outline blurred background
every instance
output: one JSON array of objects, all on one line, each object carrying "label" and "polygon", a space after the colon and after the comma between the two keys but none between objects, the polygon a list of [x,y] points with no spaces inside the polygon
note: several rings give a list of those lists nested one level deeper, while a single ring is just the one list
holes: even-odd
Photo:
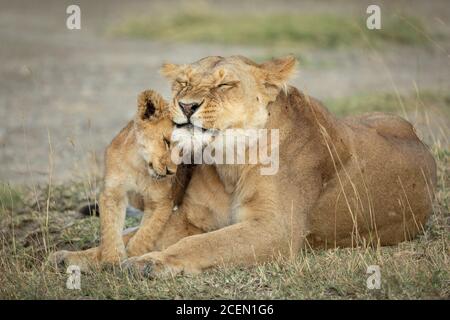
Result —
[{"label": "blurred background", "polygon": [[[232,1],[74,1],[2,1],[0,9],[0,182],[12,185],[56,184],[73,180],[94,180],[100,174],[104,148],[134,114],[136,107],[136,96],[142,89],[153,88],[169,98],[169,84],[157,73],[162,62],[188,63],[209,55],[244,55],[259,62],[281,55],[294,53],[299,59],[299,72],[292,84],[325,102],[330,109],[342,116],[375,110],[398,113],[412,121],[429,144],[448,146],[450,95],[450,45],[449,4],[447,0],[421,1],[276,1],[270,0]],[[75,3],[81,7],[81,30],[66,29],[66,7]],[[366,29],[367,8],[370,3],[381,6],[381,30]]]},{"label": "blurred background", "polygon": [[[24,299],[161,298],[284,299],[288,298],[381,299],[449,298],[450,196],[450,71],[450,4],[448,0],[413,1],[341,0],[300,1],[250,0],[207,1],[69,0],[0,0],[0,240],[0,298]],[[135,114],[137,93],[151,87],[170,99],[170,85],[157,72],[163,62],[188,63],[209,55],[243,55],[260,62],[276,56],[293,54],[299,59],[299,72],[291,84],[324,102],[330,110],[341,117],[372,111],[394,112],[412,122],[433,153],[438,164],[438,186],[435,192],[436,201],[424,235],[413,241],[375,250],[359,249],[341,249],[323,252],[304,252],[293,262],[269,264],[253,269],[235,269],[212,272],[202,277],[145,282],[138,279],[129,282],[109,271],[85,277],[81,291],[65,289],[66,276],[43,264],[50,252],[57,249],[82,250],[99,244],[99,218],[82,214],[79,209],[85,204],[96,201],[101,183],[103,152],[109,142]],[[383,284],[381,290],[366,290],[366,266],[383,265]],[[367,8],[371,3],[381,7],[381,30],[366,29]],[[68,30],[66,7],[75,3],[81,8],[81,30]],[[139,215],[126,217],[126,227],[139,225]]]}]

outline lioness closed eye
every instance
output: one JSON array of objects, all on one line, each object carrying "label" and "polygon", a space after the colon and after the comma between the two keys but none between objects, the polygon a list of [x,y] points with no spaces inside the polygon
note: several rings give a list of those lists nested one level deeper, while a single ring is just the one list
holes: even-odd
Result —
[{"label": "lioness closed eye", "polygon": [[[184,167],[176,175],[177,167],[170,159],[170,147],[169,143],[173,125],[167,114],[167,104],[160,95],[150,89],[141,93],[138,97],[138,109],[135,117],[113,140],[106,151],[105,158],[104,188],[99,199],[101,226],[101,247],[79,252],[58,251],[52,255],[51,261],[61,263],[81,265],[82,269],[87,269],[89,263],[96,262],[111,264],[117,264],[129,256],[137,256],[151,251],[158,236],[172,213],[174,204],[178,203],[181,196],[178,191],[184,190],[183,183]],[[144,214],[139,230],[129,237],[122,238],[128,194],[139,195],[143,201]]]}]

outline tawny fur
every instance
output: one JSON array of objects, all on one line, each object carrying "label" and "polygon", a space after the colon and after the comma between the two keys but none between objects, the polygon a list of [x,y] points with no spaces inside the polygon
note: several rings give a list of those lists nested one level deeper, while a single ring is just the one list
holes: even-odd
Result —
[{"label": "tawny fur", "polygon": [[417,137],[411,124],[397,116],[382,114],[370,114],[342,119],[338,119],[317,101],[285,83],[295,71],[295,58],[288,57],[261,64],[257,64],[244,57],[207,57],[195,63],[183,66],[166,64],[162,71],[172,82],[173,100],[170,106],[171,119],[178,124],[190,122],[179,107],[178,101],[201,103],[201,107],[190,118],[191,124],[220,131],[230,128],[279,128],[280,148],[279,172],[275,175],[264,176],[260,174],[261,165],[200,165],[195,170],[182,203],[176,215],[172,215],[163,232],[156,242],[154,251],[125,261],[124,266],[146,271],[153,276],[183,272],[196,273],[220,265],[249,265],[270,260],[280,255],[286,256],[295,255],[299,249],[309,246],[316,248],[369,245],[392,245],[412,238],[421,232],[432,210],[433,192],[436,180],[436,165],[431,153]]}]

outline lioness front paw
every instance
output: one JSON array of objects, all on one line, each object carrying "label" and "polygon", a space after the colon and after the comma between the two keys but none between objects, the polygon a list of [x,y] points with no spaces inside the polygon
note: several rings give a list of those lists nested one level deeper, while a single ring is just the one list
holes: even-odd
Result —
[{"label": "lioness front paw", "polygon": [[150,279],[158,277],[164,277],[177,274],[179,271],[176,270],[167,265],[163,261],[161,252],[152,252],[142,256],[136,257],[132,257],[124,261],[121,266],[124,271],[128,272],[133,275],[138,275],[143,276]]}]

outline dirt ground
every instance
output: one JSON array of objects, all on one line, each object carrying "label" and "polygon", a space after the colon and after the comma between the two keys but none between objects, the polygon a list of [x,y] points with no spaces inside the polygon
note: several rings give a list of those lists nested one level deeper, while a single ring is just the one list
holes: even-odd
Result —
[{"label": "dirt ground", "polygon": [[[126,17],[142,12],[151,12],[155,9],[175,10],[183,4],[178,1],[77,1],[81,8],[82,30],[69,30],[65,27],[66,9],[70,1],[2,1],[0,5],[0,160],[0,181],[8,181],[14,184],[30,184],[48,182],[60,182],[97,173],[105,146],[134,113],[136,96],[139,91],[146,88],[153,88],[168,96],[169,90],[168,83],[157,73],[162,61],[190,62],[207,55],[224,55],[239,54],[251,56],[265,56],[265,48],[215,45],[187,44],[124,39],[109,36],[107,31]],[[298,87],[321,99],[348,96],[360,92],[414,92],[416,88],[443,90],[450,88],[449,53],[450,44],[436,42],[429,48],[409,48],[392,46],[382,51],[352,48],[336,50],[308,49],[303,53],[310,63],[300,67],[299,75],[292,83]],[[328,1],[317,2],[307,1],[300,3],[292,1],[271,2],[265,1],[248,1],[242,6],[241,1],[213,2],[214,6],[225,11],[241,10],[292,11],[323,11],[365,15],[365,1],[349,1],[344,3]],[[446,1],[415,2],[398,1],[392,9],[404,11],[413,10],[417,16],[427,17],[426,21],[444,32],[449,32],[448,18],[449,14]]]}]

